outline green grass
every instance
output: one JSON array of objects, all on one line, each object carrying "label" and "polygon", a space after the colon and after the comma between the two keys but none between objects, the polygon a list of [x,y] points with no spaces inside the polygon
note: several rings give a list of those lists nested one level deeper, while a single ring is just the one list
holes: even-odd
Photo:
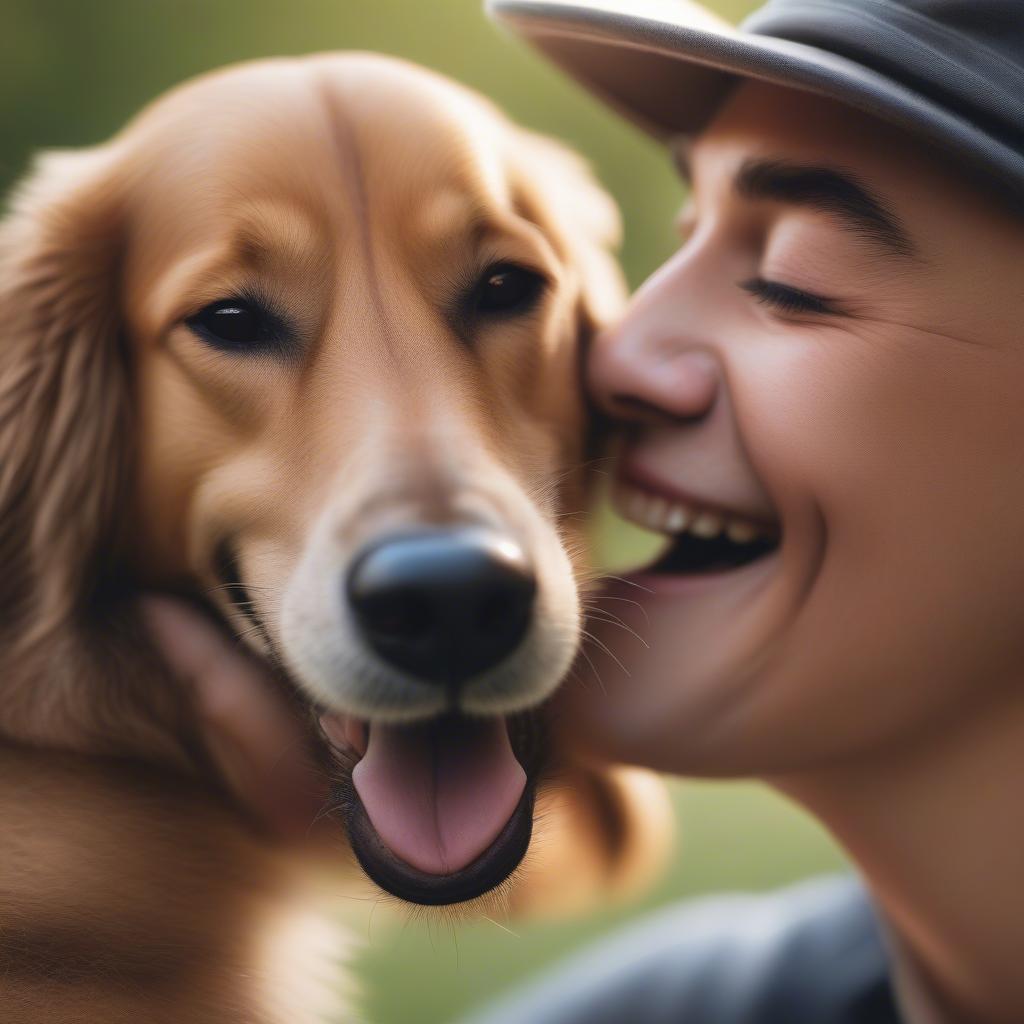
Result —
[{"label": "green grass", "polygon": [[663,880],[633,903],[613,910],[599,908],[589,915],[566,921],[526,924],[508,922],[509,929],[488,920],[454,927],[429,917],[413,918],[382,906],[373,912],[372,927],[365,917],[355,927],[368,942],[356,965],[364,987],[367,1018],[375,1024],[439,1024],[484,1001],[628,919],[665,902],[712,891],[731,889],[761,890],[815,873],[840,868],[844,862],[830,838],[810,819],[777,796],[753,783],[675,783],[671,785],[680,827],[680,847]]}]

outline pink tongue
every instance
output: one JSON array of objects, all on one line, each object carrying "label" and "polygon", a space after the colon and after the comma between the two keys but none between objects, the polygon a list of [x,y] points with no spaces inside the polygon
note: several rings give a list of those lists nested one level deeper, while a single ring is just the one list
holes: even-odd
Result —
[{"label": "pink tongue", "polygon": [[489,848],[512,816],[525,788],[526,775],[512,753],[505,722],[499,719],[476,720],[450,719],[409,728],[372,723],[366,754],[353,770],[353,782],[373,827],[390,850],[404,862],[426,873],[445,875],[461,870]]}]

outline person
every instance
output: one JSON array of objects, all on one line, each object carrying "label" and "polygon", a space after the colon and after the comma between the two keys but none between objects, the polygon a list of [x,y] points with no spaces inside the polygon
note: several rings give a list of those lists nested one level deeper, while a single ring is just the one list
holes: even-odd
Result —
[{"label": "person", "polygon": [[561,737],[588,754],[681,775],[762,778],[815,814],[847,850],[862,880],[814,881],[770,896],[725,898],[660,912],[477,1015],[477,1024],[739,1024],[1010,1024],[1024,1020],[1024,975],[1017,962],[1024,939],[1024,812],[1019,789],[1024,766],[1024,560],[1017,555],[1024,516],[1024,287],[1024,14],[1017,0],[771,0],[737,31],[683,0],[491,0],[489,10],[604,98],[667,142],[691,186],[678,251],[640,288],[624,318],[594,341],[588,379],[598,406],[622,428],[615,497],[627,517],[667,535],[667,551],[649,568],[603,587],[624,626],[594,621],[593,671],[602,685],[565,685],[551,713]]}]

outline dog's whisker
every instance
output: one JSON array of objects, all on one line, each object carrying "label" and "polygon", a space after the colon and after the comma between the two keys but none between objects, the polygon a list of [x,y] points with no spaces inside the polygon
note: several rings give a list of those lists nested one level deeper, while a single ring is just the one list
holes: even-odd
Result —
[{"label": "dog's whisker", "polygon": [[549,490],[554,488],[564,480],[574,474],[595,471],[595,467],[602,463],[606,463],[613,460],[617,456],[598,456],[579,463],[575,463],[537,487]]},{"label": "dog's whisker", "polygon": [[[582,602],[581,606],[585,612],[591,613],[598,612],[616,619],[622,621],[618,613],[611,609],[599,606],[600,596],[589,596]],[[642,608],[637,602],[633,601],[632,604]]]},{"label": "dog's whisker", "polygon": [[222,590],[239,589],[244,591],[251,590],[255,590],[269,592],[279,592],[280,587],[262,586],[253,584],[236,582],[227,582],[202,589],[204,593],[209,594]]},{"label": "dog's whisker", "polygon": [[631,627],[627,624],[617,617],[604,617],[596,610],[591,610],[588,615],[588,618],[614,626],[624,630],[642,644],[646,649],[650,649],[650,644]]},{"label": "dog's whisker", "polygon": [[644,615],[649,622],[649,615],[644,605],[640,602],[633,599],[613,595],[597,594],[592,596],[589,600],[593,602],[604,601],[613,601],[627,603],[637,607]]},{"label": "dog's whisker", "polygon": [[257,624],[234,634],[236,640],[241,641],[256,633],[263,633],[263,628],[261,624]]},{"label": "dog's whisker", "polygon": [[582,630],[581,633],[589,641],[594,644],[610,658],[611,658],[627,678],[631,678],[631,674],[621,661],[607,645],[593,634],[586,630]]},{"label": "dog's whisker", "polygon": [[609,573],[599,572],[598,577],[625,584],[633,587],[646,593],[652,594],[655,592],[650,588],[646,587],[630,579]]},{"label": "dog's whisker", "polygon": [[307,828],[307,839],[318,825],[331,815],[330,801],[326,801],[318,810]]},{"label": "dog's whisker", "polygon": [[[580,654],[586,661],[601,690],[602,694],[608,695],[607,689],[599,672],[585,647],[581,647]],[[577,679],[583,686],[586,690],[586,684],[582,679],[577,677]]]},{"label": "dog's whisker", "polygon": [[482,915],[484,920],[488,921],[488,922],[514,938],[520,939],[521,935],[510,928],[495,920],[491,917],[487,915]]}]

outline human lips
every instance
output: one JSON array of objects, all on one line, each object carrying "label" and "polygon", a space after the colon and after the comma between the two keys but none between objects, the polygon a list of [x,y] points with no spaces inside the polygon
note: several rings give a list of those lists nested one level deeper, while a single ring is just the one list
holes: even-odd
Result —
[{"label": "human lips", "polygon": [[736,570],[761,559],[779,548],[780,528],[777,518],[766,516],[764,508],[741,507],[717,498],[682,489],[661,480],[650,472],[627,464],[623,468],[613,490],[613,502],[621,515],[638,526],[669,538],[671,542],[647,571],[667,575],[705,575]]}]

